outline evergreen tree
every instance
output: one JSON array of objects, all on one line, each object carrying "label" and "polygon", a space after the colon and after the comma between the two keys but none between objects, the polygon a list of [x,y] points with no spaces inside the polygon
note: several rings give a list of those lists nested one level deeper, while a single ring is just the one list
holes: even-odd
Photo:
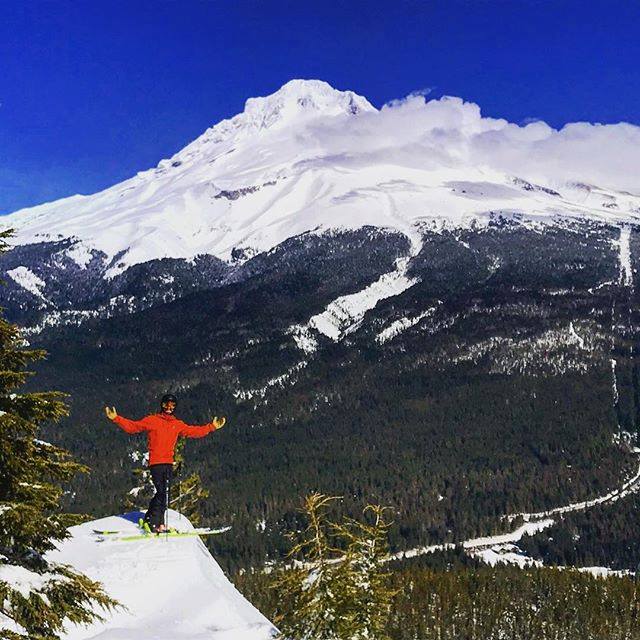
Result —
[{"label": "evergreen tree", "polygon": [[[342,540],[347,541],[347,550],[343,561],[347,578],[345,583],[347,608],[340,617],[340,637],[355,640],[388,640],[387,625],[394,597],[396,593],[390,586],[391,573],[384,570],[388,554],[388,530],[391,523],[385,519],[385,509],[378,505],[368,505],[364,511],[365,521],[347,519],[345,524],[335,525],[336,532]],[[368,515],[373,521],[367,521]]]},{"label": "evergreen tree", "polygon": [[[20,388],[31,374],[25,367],[45,356],[43,351],[28,349],[17,327],[0,317],[0,638],[10,639],[25,638],[31,640],[57,638],[65,622],[87,623],[100,618],[93,607],[98,605],[108,610],[117,604],[103,592],[101,585],[66,566],[47,561],[44,554],[53,548],[55,542],[68,536],[67,527],[81,521],[81,516],[61,513],[59,504],[63,491],[62,485],[79,472],[87,471],[86,467],[74,461],[67,451],[38,439],[40,425],[57,421],[68,413],[61,394],[53,392],[19,393]],[[8,233],[3,231],[0,235],[0,251],[6,250]]]},{"label": "evergreen tree", "polygon": [[126,510],[141,510],[146,508],[154,494],[155,490],[148,465],[148,453],[137,449],[129,453],[130,458],[135,465],[132,471],[134,486],[128,492],[123,500],[122,507]]},{"label": "evergreen tree", "polygon": [[170,506],[187,517],[193,525],[198,526],[201,520],[201,503],[209,497],[209,491],[202,486],[202,481],[200,475],[195,472],[182,479],[185,463],[184,449],[186,440],[184,438],[180,438],[177,444],[175,452],[175,473],[174,488],[172,492],[173,496],[170,502]]},{"label": "evergreen tree", "polygon": [[326,509],[336,498],[317,493],[306,498],[303,509],[310,524],[301,534],[294,533],[289,536],[295,541],[288,556],[291,565],[277,573],[272,586],[278,593],[278,609],[274,618],[284,637],[293,637],[300,640],[365,640],[370,638],[386,640],[385,626],[390,613],[394,592],[389,586],[389,574],[384,571],[382,561],[387,554],[386,538],[389,524],[384,518],[384,509],[378,506],[367,506],[365,515],[373,514],[373,522],[348,519],[339,524],[327,520]]},{"label": "evergreen tree", "polygon": [[307,527],[300,535],[297,541],[295,532],[288,535],[294,543],[287,557],[293,565],[276,574],[273,586],[279,593],[279,609],[275,618],[275,622],[285,636],[303,640],[336,640],[338,631],[337,616],[344,564],[340,563],[343,558],[343,552],[331,546],[327,533],[328,526],[325,512],[328,505],[337,498],[314,493],[305,499],[303,510],[309,522]]}]

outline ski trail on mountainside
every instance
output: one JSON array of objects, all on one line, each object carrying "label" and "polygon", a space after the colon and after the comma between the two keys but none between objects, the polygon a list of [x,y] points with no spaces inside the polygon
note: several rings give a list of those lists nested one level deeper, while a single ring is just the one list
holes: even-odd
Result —
[{"label": "ski trail on mountainside", "polygon": [[619,283],[623,286],[633,288],[633,271],[632,267],[630,242],[631,230],[630,226],[625,225],[620,228],[619,249],[620,271]]},{"label": "ski trail on mountainside", "polygon": [[289,330],[300,349],[308,354],[315,352],[319,346],[313,332],[321,333],[335,342],[356,331],[360,326],[366,313],[374,308],[383,300],[399,295],[417,283],[419,279],[407,275],[410,262],[420,251],[422,245],[419,233],[415,232],[408,236],[411,246],[409,255],[396,260],[395,269],[383,275],[360,291],[340,297],[331,302],[322,312],[311,317],[305,325],[293,325]]},{"label": "ski trail on mountainside", "polygon": [[[396,259],[395,269],[382,275],[375,281],[357,292],[340,297],[332,301],[322,312],[311,317],[305,325],[292,325],[288,330],[300,350],[306,355],[313,355],[318,347],[317,335],[322,334],[336,342],[355,331],[360,327],[366,313],[375,307],[381,301],[400,294],[418,282],[419,278],[410,278],[407,274],[411,260],[420,252],[422,246],[421,237],[418,231],[414,229],[407,234],[410,244],[409,255]],[[287,383],[295,382],[297,374],[308,365],[308,361],[303,359],[279,375],[268,380],[260,387],[249,389],[239,389],[234,392],[234,396],[237,401],[246,401],[256,397],[264,400],[270,390],[283,389]]]},{"label": "ski trail on mountainside", "polygon": [[[620,229],[620,235],[618,240],[619,270],[618,285],[622,288],[626,288],[629,292],[633,292],[633,271],[631,249],[631,227],[623,224]],[[621,322],[617,308],[621,303],[617,305],[618,300],[614,298],[612,302],[611,313],[611,358],[610,358],[612,382],[613,408],[618,421],[618,438],[623,436],[622,427],[620,423],[620,412],[619,407],[620,395],[618,381],[618,364],[615,355],[615,329]],[[626,303],[626,323],[625,330],[632,333],[631,302]],[[629,343],[629,359],[633,362],[633,341]],[[625,310],[625,306],[623,305],[622,314]]]}]

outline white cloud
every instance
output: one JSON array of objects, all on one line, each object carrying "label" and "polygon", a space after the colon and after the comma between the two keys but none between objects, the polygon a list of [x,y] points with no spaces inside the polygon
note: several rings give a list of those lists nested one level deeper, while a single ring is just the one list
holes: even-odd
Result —
[{"label": "white cloud", "polygon": [[552,186],[572,181],[580,181],[603,187],[640,193],[640,127],[628,123],[604,124],[581,122],[570,123],[558,130],[539,120],[529,121],[521,125],[504,120],[482,116],[480,106],[456,97],[446,97],[427,101],[421,92],[386,104],[380,111],[351,118],[311,125],[308,131],[332,155],[374,160],[386,159],[392,162],[423,166],[464,163],[473,166],[484,166]]}]

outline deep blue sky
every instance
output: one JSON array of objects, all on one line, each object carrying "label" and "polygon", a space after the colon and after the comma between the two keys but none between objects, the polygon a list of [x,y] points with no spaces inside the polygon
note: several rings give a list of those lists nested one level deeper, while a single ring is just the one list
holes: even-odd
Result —
[{"label": "deep blue sky", "polygon": [[341,89],[351,89],[369,98],[376,106],[424,88],[431,88],[433,97],[449,93],[479,103],[485,114],[520,122],[538,117],[557,127],[575,120],[640,123],[640,1],[445,0],[416,2],[367,0],[230,1],[96,0],[0,0],[0,213],[77,193],[91,193],[124,179],[168,157],[220,119],[240,112],[247,97],[271,93],[291,78],[320,78]]}]

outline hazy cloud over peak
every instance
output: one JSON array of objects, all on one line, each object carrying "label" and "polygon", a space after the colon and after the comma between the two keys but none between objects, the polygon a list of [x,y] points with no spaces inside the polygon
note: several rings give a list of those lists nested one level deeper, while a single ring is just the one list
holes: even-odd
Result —
[{"label": "hazy cloud over peak", "polygon": [[338,121],[311,125],[309,133],[328,145],[331,153],[361,157],[373,155],[378,160],[387,153],[389,161],[430,166],[432,162],[459,163],[501,171],[551,186],[573,181],[580,181],[607,188],[640,193],[640,127],[626,123],[604,125],[584,122],[570,123],[558,130],[539,120],[518,124],[482,115],[480,106],[457,97],[447,96],[430,101],[421,93],[414,93],[401,100],[396,100],[384,105],[380,111]]}]

